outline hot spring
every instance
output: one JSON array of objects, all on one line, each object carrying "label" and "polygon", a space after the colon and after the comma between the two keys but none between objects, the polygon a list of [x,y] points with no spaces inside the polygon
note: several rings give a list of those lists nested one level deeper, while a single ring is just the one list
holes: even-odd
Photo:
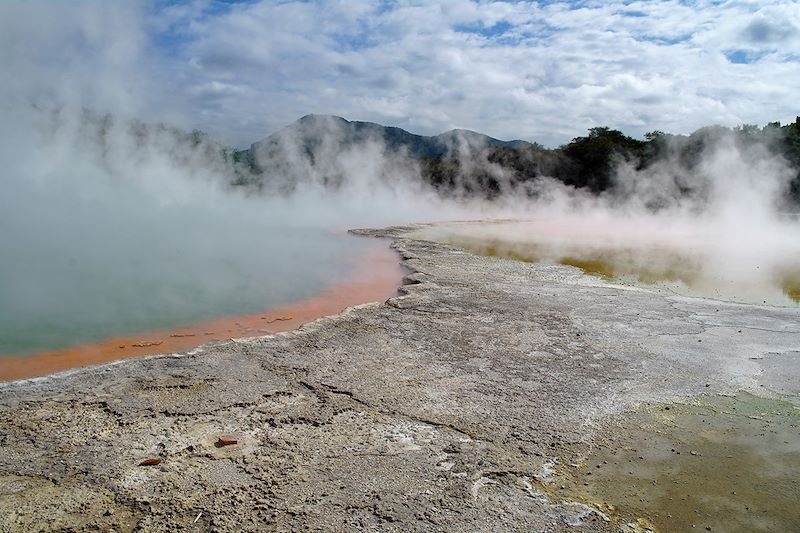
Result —
[{"label": "hot spring", "polygon": [[131,240],[115,244],[98,242],[96,247],[82,248],[65,240],[57,248],[40,246],[30,240],[28,247],[4,257],[0,274],[0,294],[4,295],[0,309],[0,356],[32,354],[96,342],[109,337],[130,336],[157,329],[170,329],[221,317],[257,313],[308,298],[348,277],[365,255],[386,243],[343,235],[334,235],[317,229],[281,228],[264,241],[246,230],[212,242],[202,242],[202,235],[184,235],[181,239]]},{"label": "hot spring", "polygon": [[[87,350],[102,351],[91,363],[139,355],[141,346],[157,346],[147,353],[189,349],[151,340],[137,341],[134,336],[199,324],[215,319],[253,314],[304,300],[327,290],[329,299],[352,300],[330,292],[357,274],[363,286],[373,274],[386,278],[382,265],[369,263],[381,273],[364,269],[365,256],[373,257],[376,249],[389,254],[387,243],[346,235],[342,228],[357,226],[363,220],[380,220],[380,200],[365,201],[355,190],[329,191],[309,186],[292,194],[258,194],[232,184],[229,167],[222,165],[219,145],[197,143],[165,126],[148,125],[78,110],[19,106],[0,127],[9,142],[0,146],[3,187],[0,205],[0,380],[52,372],[60,367],[54,363],[28,374],[23,365],[34,366],[33,357],[52,357],[71,347],[81,347],[74,364],[85,364]],[[243,332],[226,329],[211,337],[200,331],[196,345],[213,340],[264,333],[261,327]],[[317,313],[336,313],[331,303]],[[106,344],[117,337],[132,337],[125,342]],[[175,331],[174,338],[190,335]],[[266,317],[261,326],[277,317]],[[301,320],[314,318],[306,312]]]},{"label": "hot spring", "polygon": [[[453,245],[480,254],[532,262],[541,262],[578,267],[586,273],[619,283],[642,286],[661,291],[737,302],[789,306],[800,305],[800,248],[797,243],[781,247],[781,238],[771,242],[767,232],[760,242],[749,242],[746,235],[730,235],[731,240],[720,240],[714,228],[704,227],[699,219],[691,225],[660,225],[656,218],[598,220],[562,217],[521,221],[500,221],[492,223],[452,223],[424,229],[417,233],[417,237]],[[799,236],[795,222],[787,221],[785,230]],[[782,237],[774,232],[771,237]]]}]

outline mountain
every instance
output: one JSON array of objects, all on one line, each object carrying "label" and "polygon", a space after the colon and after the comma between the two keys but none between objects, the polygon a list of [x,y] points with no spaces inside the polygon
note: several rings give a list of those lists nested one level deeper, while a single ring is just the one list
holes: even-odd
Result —
[{"label": "mountain", "polygon": [[[718,126],[703,127],[689,135],[674,135],[658,131],[649,132],[642,141],[607,127],[592,127],[587,134],[554,149],[519,140],[503,141],[470,130],[453,130],[434,136],[415,135],[402,129],[326,115],[308,115],[246,149],[238,151],[216,142],[200,130],[186,131],[162,124],[151,124],[83,109],[75,125],[78,138],[92,148],[91,155],[110,170],[125,160],[117,157],[124,152],[134,159],[156,157],[163,163],[203,170],[222,177],[229,185],[265,193],[292,193],[301,183],[315,188],[370,187],[380,183],[392,186],[401,184],[431,189],[443,197],[479,197],[488,198],[543,195],[554,182],[621,201],[630,198],[656,211],[679,203],[683,206],[705,203],[709,190],[737,185],[731,176],[713,177],[707,162],[736,156],[746,168],[738,173],[772,185],[778,209],[786,213],[800,213],[800,116],[790,123],[771,122],[762,127],[747,124],[733,128]],[[58,133],[60,109],[42,109],[54,135]]]},{"label": "mountain", "polygon": [[446,149],[431,155],[444,155],[448,153],[457,153],[465,148],[468,148],[473,151],[488,147],[519,148],[524,148],[532,146],[532,143],[521,140],[502,141],[474,131],[462,129],[454,129],[447,132],[431,137],[426,137],[435,145]]},{"label": "mountain", "polygon": [[425,164],[432,159],[455,157],[461,158],[494,148],[523,148],[532,144],[520,140],[502,141],[473,131],[456,129],[434,136],[417,135],[402,129],[369,122],[351,121],[338,116],[310,114],[303,117],[266,138],[252,144],[249,149],[235,154],[236,161],[246,162],[252,170],[250,182],[260,187],[266,186],[289,192],[299,183],[317,183],[325,186],[340,185],[360,172],[370,173],[369,179],[398,180],[413,173],[414,162]]},{"label": "mountain", "polygon": [[262,163],[271,162],[278,152],[287,150],[316,157],[320,151],[333,150],[340,152],[359,144],[380,143],[389,151],[403,153],[413,158],[433,157],[491,146],[502,147],[522,147],[531,144],[521,140],[503,141],[469,130],[456,129],[434,136],[425,136],[414,134],[400,128],[387,126],[369,122],[352,121],[333,115],[310,115],[305,116],[266,138],[251,145],[249,154],[261,169],[268,167]]},{"label": "mountain", "polygon": [[[658,210],[688,199],[701,203],[710,185],[702,162],[730,143],[748,161],[770,158],[777,164],[788,163],[792,174],[778,201],[794,212],[800,204],[800,117],[785,126],[773,121],[762,128],[750,125],[733,128],[715,127],[703,128],[690,135],[672,135],[657,131],[646,134],[646,140],[634,139],[617,130],[606,127],[591,128],[586,136],[577,137],[559,148],[547,149],[537,144],[519,140],[503,141],[473,131],[456,129],[434,136],[417,135],[402,129],[369,122],[351,121],[333,115],[307,115],[242,151],[232,154],[237,179],[234,184],[281,192],[291,192],[301,183],[336,188],[348,183],[387,183],[416,182],[433,188],[443,196],[478,196],[491,199],[499,196],[539,194],[541,181],[549,179],[596,194],[610,194],[622,197],[633,195],[650,208]],[[627,177],[620,180],[620,168]]]}]

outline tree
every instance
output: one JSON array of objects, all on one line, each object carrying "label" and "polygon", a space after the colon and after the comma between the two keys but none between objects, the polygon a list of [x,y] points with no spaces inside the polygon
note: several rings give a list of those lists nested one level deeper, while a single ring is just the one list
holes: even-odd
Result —
[{"label": "tree", "polygon": [[607,189],[611,184],[612,165],[615,158],[619,157],[626,160],[636,159],[642,156],[645,143],[627,136],[620,131],[611,129],[607,127],[596,127],[589,129],[588,136],[575,138],[568,144],[562,147],[562,151],[573,163],[574,168],[566,183],[581,187],[587,187],[594,192],[600,192]]}]

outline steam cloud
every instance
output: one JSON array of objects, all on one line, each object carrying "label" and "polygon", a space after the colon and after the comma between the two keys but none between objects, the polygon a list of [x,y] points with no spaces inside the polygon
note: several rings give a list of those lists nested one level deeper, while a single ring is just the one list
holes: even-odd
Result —
[{"label": "steam cloud", "polygon": [[[643,172],[620,163],[613,190],[598,198],[543,177],[525,194],[508,185],[492,203],[470,199],[443,199],[423,183],[413,161],[371,136],[345,148],[337,144],[336,135],[321,128],[311,164],[305,147],[287,140],[281,165],[274,167],[267,187],[256,194],[251,187],[231,187],[232,165],[220,157],[220,147],[206,138],[193,138],[171,128],[153,125],[157,116],[182,126],[181,105],[157,80],[158,64],[148,64],[146,39],[126,24],[127,17],[142,18],[136,7],[104,7],[104,3],[41,8],[17,3],[0,6],[0,19],[6,20],[0,38],[0,66],[11,81],[0,92],[0,157],[3,163],[0,217],[0,354],[54,346],[75,331],[75,339],[102,336],[113,323],[127,332],[211,315],[242,312],[255,301],[275,304],[313,293],[348,268],[339,258],[358,251],[358,244],[326,235],[330,229],[432,220],[510,217],[534,220],[524,225],[454,226],[427,233],[430,238],[455,242],[466,238],[493,241],[524,251],[547,245],[550,260],[566,254],[596,256],[598,250],[625,250],[631,263],[680,259],[702,280],[722,279],[731,284],[731,294],[794,274],[800,259],[797,221],[779,213],[776,202],[791,173],[784,162],[757,148],[745,151],[723,135],[708,146],[696,174],[688,175],[667,160]],[[477,164],[507,184],[503,169],[482,158],[485,149],[470,138],[453,143],[465,169]],[[86,37],[79,46],[59,47],[56,42],[75,42],[73,33]],[[688,201],[678,193],[688,186],[700,191]],[[661,256],[636,251],[661,249]],[[61,25],[59,16],[76,24]],[[166,95],[155,105],[154,94]]]},{"label": "steam cloud", "polygon": [[542,179],[535,184],[536,199],[522,209],[531,220],[523,223],[445,226],[423,232],[423,236],[486,251],[523,258],[573,264],[610,275],[659,283],[672,290],[739,301],[791,305],[800,298],[800,220],[796,214],[783,211],[787,186],[796,171],[762,145],[739,146],[731,133],[722,130],[710,135],[700,156],[700,164],[691,172],[678,162],[678,152],[644,170],[636,170],[634,163],[618,162],[611,190],[597,196],[567,187],[554,180]]},{"label": "steam cloud", "polygon": [[146,124],[69,107],[38,107],[23,101],[17,108],[5,109],[2,129],[3,193],[0,197],[0,246],[4,252],[0,268],[0,353],[14,353],[107,336],[110,331],[121,334],[263,309],[309,296],[343,276],[351,266],[346,257],[357,257],[366,244],[332,234],[348,227],[385,224],[459,214],[460,210],[416,189],[413,182],[380,183],[369,178],[392,164],[374,144],[338,154],[333,162],[347,180],[335,189],[312,180],[296,185],[290,193],[266,190],[257,195],[245,188],[231,186],[232,167],[221,155],[221,148],[204,137],[188,135],[168,127]]}]

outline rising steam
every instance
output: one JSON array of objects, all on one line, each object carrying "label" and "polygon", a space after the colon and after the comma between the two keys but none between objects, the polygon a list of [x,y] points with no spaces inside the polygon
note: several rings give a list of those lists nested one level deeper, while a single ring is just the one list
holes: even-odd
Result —
[{"label": "rising steam", "polygon": [[738,145],[734,136],[721,130],[706,141],[695,169],[689,170],[677,160],[678,152],[641,171],[631,162],[618,163],[610,191],[596,197],[545,178],[535,184],[537,199],[522,208],[531,220],[525,222],[477,226],[457,224],[424,231],[422,236],[472,248],[480,252],[578,266],[590,272],[635,282],[656,283],[669,290],[736,301],[792,305],[800,299],[800,220],[792,213],[782,211],[787,187],[796,171],[763,145]]},{"label": "rising steam", "polygon": [[[330,229],[434,220],[510,217],[532,220],[524,224],[446,227],[426,232],[426,237],[479,247],[498,246],[530,259],[587,261],[615,257],[613,274],[666,278],[682,285],[715,283],[713,295],[760,300],[766,285],[781,293],[800,265],[798,221],[781,214],[778,200],[791,174],[786,163],[762,147],[743,147],[722,135],[706,145],[699,165],[690,172],[669,158],[643,171],[623,162],[617,168],[614,187],[599,198],[543,176],[521,188],[512,184],[504,168],[488,160],[486,147],[469,132],[452,133],[448,149],[464,171],[457,193],[444,198],[422,180],[417,160],[369,133],[344,146],[334,126],[313,124],[316,141],[312,147],[289,135],[277,146],[256,146],[256,158],[265,171],[256,178],[225,149],[205,136],[158,124],[160,117],[179,124],[192,123],[181,111],[181,101],[156,81],[162,65],[148,63],[146,38],[129,22],[142,17],[137,8],[112,9],[102,4],[39,7],[17,3],[1,7],[0,61],[9,83],[0,91],[0,159],[3,163],[0,217],[0,353],[16,353],[109,334],[109,323],[117,334],[261,308],[311,294],[347,269],[342,257],[358,253],[357,241],[331,238]],[[476,166],[500,185],[491,201],[468,195],[486,184],[468,182]]]}]

